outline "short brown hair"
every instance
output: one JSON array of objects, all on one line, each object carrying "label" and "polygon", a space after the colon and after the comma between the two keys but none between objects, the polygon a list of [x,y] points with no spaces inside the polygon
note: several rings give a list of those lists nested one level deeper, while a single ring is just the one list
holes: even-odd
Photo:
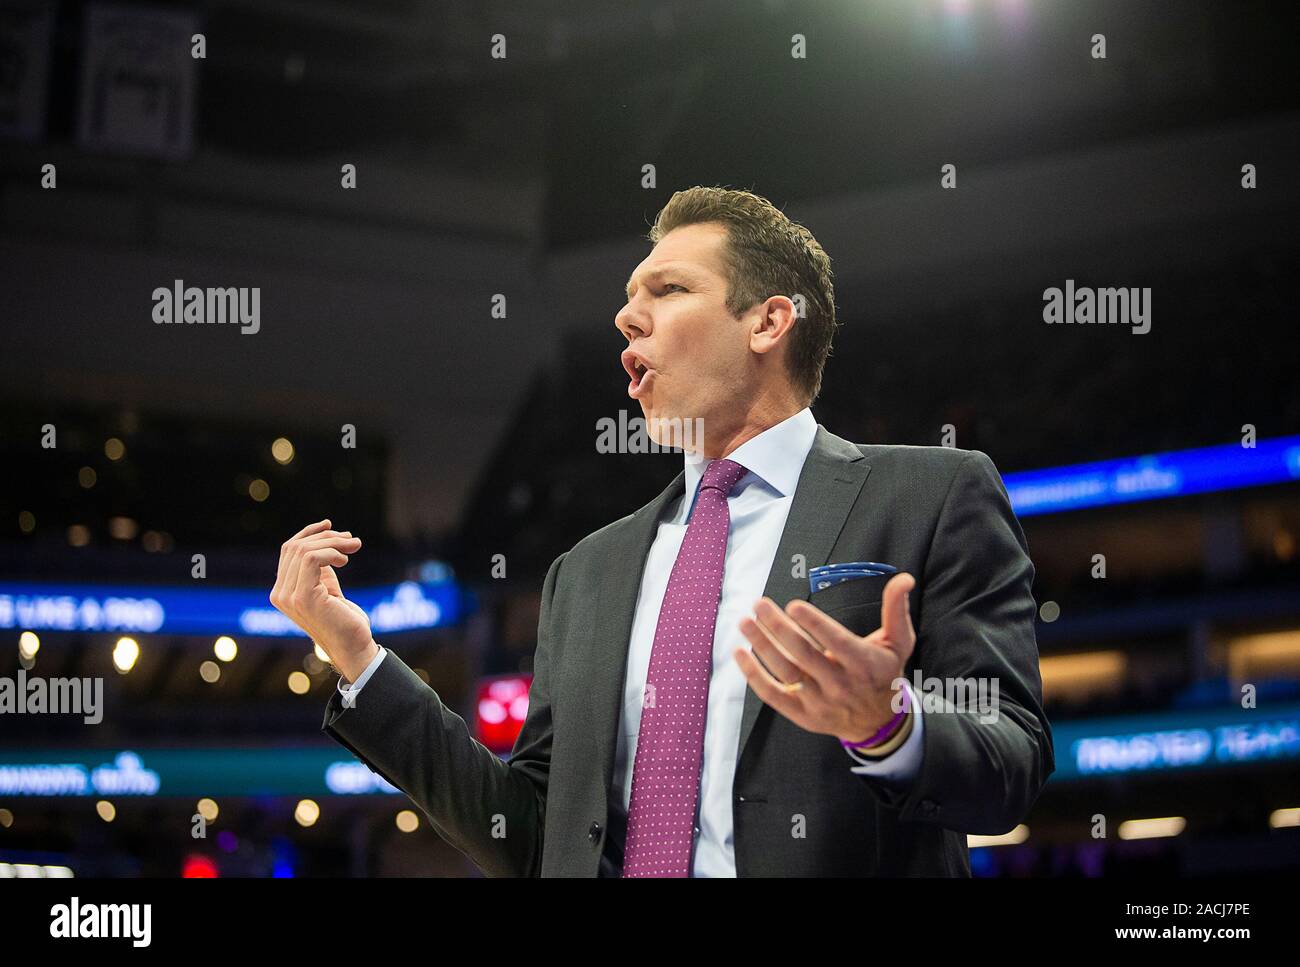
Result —
[{"label": "short brown hair", "polygon": [[737,318],[747,309],[774,295],[803,294],[805,315],[796,321],[786,359],[793,384],[804,392],[808,404],[817,398],[836,326],[831,260],[807,228],[792,221],[768,200],[748,191],[699,186],[675,192],[660,212],[647,238],[654,244],[673,229],[688,225],[715,222],[725,225],[728,234],[724,254],[728,275],[727,309]]}]

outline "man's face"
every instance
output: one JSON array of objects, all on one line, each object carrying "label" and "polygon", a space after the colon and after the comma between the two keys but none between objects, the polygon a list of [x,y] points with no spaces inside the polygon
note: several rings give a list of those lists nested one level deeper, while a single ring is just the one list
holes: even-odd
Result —
[{"label": "man's face", "polygon": [[651,437],[666,443],[654,429],[657,420],[704,420],[705,433],[716,420],[722,423],[745,395],[752,375],[747,322],[735,319],[725,307],[728,288],[723,257],[728,232],[720,222],[683,226],[666,234],[629,278],[626,304],[614,320],[629,344],[621,358],[629,377],[629,395],[640,403]]}]

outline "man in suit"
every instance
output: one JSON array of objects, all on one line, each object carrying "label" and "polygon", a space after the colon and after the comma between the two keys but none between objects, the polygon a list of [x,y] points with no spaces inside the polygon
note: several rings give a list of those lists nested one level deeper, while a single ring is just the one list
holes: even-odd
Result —
[{"label": "man in suit", "polygon": [[[655,247],[632,274],[616,325],[629,344],[621,357],[653,437],[685,448],[685,468],[654,501],[584,539],[553,562],[544,581],[529,712],[508,762],[475,741],[464,721],[392,651],[374,642],[365,613],[343,597],[334,569],[360,548],[359,538],[318,521],[284,543],[272,601],[328,652],[342,679],[326,711],[324,730],[411,798],[444,837],[491,875],[596,876],[970,876],[966,834],[1003,834],[1024,818],[1054,767],[1050,728],[1042,711],[1028,548],[995,467],[984,453],[953,448],[851,444],[817,424],[811,413],[836,324],[829,258],[807,230],[752,193],[698,187],[674,194],[649,235]],[[693,424],[704,431],[692,441],[681,430]]]}]

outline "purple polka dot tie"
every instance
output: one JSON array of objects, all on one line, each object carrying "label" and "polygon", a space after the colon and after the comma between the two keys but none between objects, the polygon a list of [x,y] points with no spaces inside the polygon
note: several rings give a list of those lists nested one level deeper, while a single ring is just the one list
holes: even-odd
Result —
[{"label": "purple polka dot tie", "polygon": [[712,460],[702,477],[695,506],[665,592],[654,637],[636,749],[624,855],[623,877],[687,877],[690,871],[696,813],[698,801],[715,626],[721,591],[730,521],[727,497],[747,470],[733,460]]}]

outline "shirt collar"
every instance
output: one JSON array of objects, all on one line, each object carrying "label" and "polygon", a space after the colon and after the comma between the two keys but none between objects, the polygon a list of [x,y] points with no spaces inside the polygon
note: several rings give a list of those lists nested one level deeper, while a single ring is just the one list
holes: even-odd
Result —
[{"label": "shirt collar", "polygon": [[[817,423],[809,408],[805,407],[797,413],[748,440],[725,457],[745,467],[748,472],[737,484],[737,492],[757,477],[782,497],[793,494],[807,456],[812,447],[817,432]],[[686,452],[685,457],[685,493],[689,502],[687,519],[704,472],[711,461],[697,452]]]}]

